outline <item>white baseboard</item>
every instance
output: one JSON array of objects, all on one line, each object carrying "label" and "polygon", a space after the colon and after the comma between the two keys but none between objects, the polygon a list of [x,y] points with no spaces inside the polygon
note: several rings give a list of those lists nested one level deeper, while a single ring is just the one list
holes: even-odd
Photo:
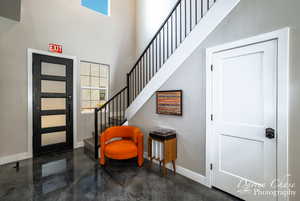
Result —
[{"label": "white baseboard", "polygon": [[0,165],[2,165],[15,162],[20,161],[27,159],[32,158],[32,154],[28,152],[23,152],[25,153],[21,153],[8,156],[0,157]]},{"label": "white baseboard", "polygon": [[84,142],[82,141],[78,142],[77,143],[74,147],[74,149],[78,149],[79,148],[84,147]]},{"label": "white baseboard", "polygon": [[[177,173],[190,179],[205,186],[210,187],[208,179],[204,176],[200,174],[190,170],[178,165],[176,165],[176,173]],[[166,167],[171,170],[173,171],[173,168],[171,164],[167,164]],[[148,153],[146,152],[144,152],[144,158],[148,159]],[[158,161],[154,160],[152,161],[157,164],[158,164]]]},{"label": "white baseboard", "polygon": [[[2,165],[15,162],[24,160],[32,158],[32,154],[28,152],[23,152],[25,153],[21,153],[8,156],[0,157],[0,165]],[[84,145],[83,141],[81,141],[77,143],[74,147],[74,149],[80,148],[84,146]]]}]

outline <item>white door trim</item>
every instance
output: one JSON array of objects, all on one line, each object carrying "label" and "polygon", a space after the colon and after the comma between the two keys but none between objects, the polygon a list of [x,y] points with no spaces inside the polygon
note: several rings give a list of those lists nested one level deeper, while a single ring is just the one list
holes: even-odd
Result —
[{"label": "white door trim", "polygon": [[[289,118],[288,114],[289,110],[289,64],[290,28],[285,28],[273,32],[267,33],[230,43],[229,43],[206,49],[206,176],[208,179],[210,188],[212,184],[210,165],[212,163],[213,143],[211,138],[212,134],[211,113],[212,115],[212,91],[211,80],[212,82],[211,73],[212,57],[214,53],[257,43],[273,40],[278,40],[278,57],[277,75],[278,73],[277,82],[277,111],[278,115],[277,124],[278,139],[277,156],[277,172],[278,178],[281,178],[288,182],[289,172],[289,152],[288,147],[289,141],[289,130],[288,128]],[[287,201],[289,200],[288,196],[278,195],[278,201]]]},{"label": "white door trim", "polygon": [[27,147],[28,155],[29,153],[32,158],[33,152],[32,146],[33,136],[33,124],[32,120],[33,116],[32,106],[33,100],[32,95],[32,57],[33,53],[41,54],[44,55],[57,57],[71,59],[73,60],[73,113],[73,147],[76,148],[77,146],[77,100],[78,92],[77,94],[78,88],[77,84],[78,68],[78,64],[77,57],[75,56],[71,56],[59,54],[52,53],[45,51],[28,48],[27,51],[27,61],[28,83],[28,107],[27,105],[28,110],[27,123],[28,121],[27,130],[28,138]]}]

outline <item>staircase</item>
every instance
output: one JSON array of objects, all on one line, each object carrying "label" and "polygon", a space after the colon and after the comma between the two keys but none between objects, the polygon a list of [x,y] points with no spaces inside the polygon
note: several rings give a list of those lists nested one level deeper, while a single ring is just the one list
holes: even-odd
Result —
[{"label": "staircase", "polygon": [[127,86],[115,95],[101,107],[95,109],[95,133],[98,133],[92,139],[88,139],[84,141],[86,149],[93,153],[95,158],[99,158],[99,141],[98,136],[107,128],[113,126],[119,126],[124,124],[128,119],[132,118],[135,114],[144,104],[181,65],[216,27],[230,12],[236,6],[240,0],[179,0],[175,5],[163,23],[136,62],[131,70],[127,75]]}]

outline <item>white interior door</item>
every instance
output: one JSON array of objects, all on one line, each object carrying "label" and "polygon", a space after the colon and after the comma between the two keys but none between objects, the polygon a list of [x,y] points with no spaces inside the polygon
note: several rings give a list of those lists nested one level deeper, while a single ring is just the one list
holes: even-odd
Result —
[{"label": "white interior door", "polygon": [[[213,162],[212,185],[229,193],[248,201],[275,201],[277,196],[265,196],[260,194],[269,191],[277,190],[271,187],[272,181],[276,179],[276,121],[277,73],[277,41],[274,40],[228,50],[213,54],[213,64],[214,68],[212,77],[212,85],[213,95],[212,109],[214,117],[213,124],[213,137],[214,149]],[[274,128],[274,139],[271,134]]]}]

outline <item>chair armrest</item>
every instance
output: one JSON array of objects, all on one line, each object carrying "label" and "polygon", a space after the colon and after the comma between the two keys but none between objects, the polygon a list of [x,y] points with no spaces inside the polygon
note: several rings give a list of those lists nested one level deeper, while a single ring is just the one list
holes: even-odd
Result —
[{"label": "chair armrest", "polygon": [[140,137],[142,136],[143,138],[143,134],[139,128],[135,128],[133,132],[132,139],[136,145],[137,143],[138,145],[138,141],[139,137]]},{"label": "chair armrest", "polygon": [[104,158],[104,151],[106,143],[106,137],[107,131],[104,131],[104,133],[103,131],[99,137],[100,147],[100,152],[101,158]]}]

